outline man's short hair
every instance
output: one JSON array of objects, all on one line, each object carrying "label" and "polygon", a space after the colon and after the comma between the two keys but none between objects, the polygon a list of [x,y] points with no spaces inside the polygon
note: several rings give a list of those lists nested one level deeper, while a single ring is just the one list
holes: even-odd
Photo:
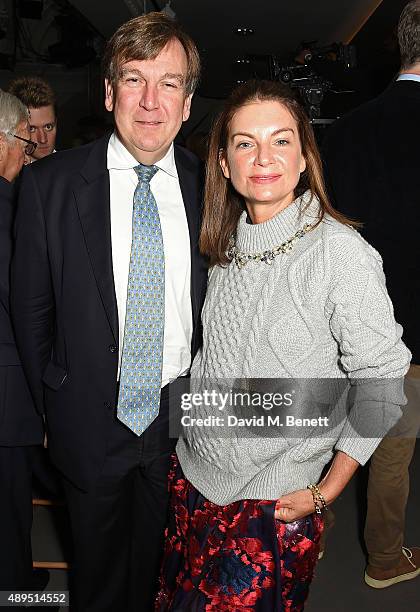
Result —
[{"label": "man's short hair", "polygon": [[198,84],[200,72],[200,57],[196,46],[190,36],[185,33],[177,22],[160,12],[153,12],[132,19],[121,25],[108,42],[103,59],[103,70],[105,78],[116,88],[121,75],[121,69],[124,63],[134,60],[142,61],[155,59],[165,46],[172,40],[177,39],[183,47],[187,57],[188,69],[185,86],[186,95],[192,94]]},{"label": "man's short hair", "polygon": [[25,106],[29,108],[39,108],[51,105],[54,107],[54,111],[56,112],[56,102],[55,95],[49,83],[40,77],[24,76],[14,79],[9,85],[8,92],[20,99]]},{"label": "man's short hair", "polygon": [[398,27],[398,36],[401,58],[401,65],[403,69],[407,69],[420,61],[420,0],[413,0],[406,5],[401,14]]},{"label": "man's short hair", "polygon": [[12,134],[14,134],[18,126],[23,122],[27,122],[29,117],[28,109],[25,106],[17,97],[0,89],[0,132],[1,132],[7,135],[9,140],[13,140]]}]

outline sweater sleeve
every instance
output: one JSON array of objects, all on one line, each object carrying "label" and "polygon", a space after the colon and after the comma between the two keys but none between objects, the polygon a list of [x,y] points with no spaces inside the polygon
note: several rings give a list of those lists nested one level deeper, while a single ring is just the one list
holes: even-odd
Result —
[{"label": "sweater sleeve", "polygon": [[331,241],[332,281],[327,306],[331,331],[339,346],[340,362],[350,381],[350,390],[348,398],[348,416],[335,448],[344,452],[364,465],[384,436],[400,418],[402,413],[400,406],[407,402],[403,392],[404,376],[409,367],[411,355],[401,339],[403,329],[394,319],[393,307],[387,292],[380,255],[354,232],[354,236]]}]

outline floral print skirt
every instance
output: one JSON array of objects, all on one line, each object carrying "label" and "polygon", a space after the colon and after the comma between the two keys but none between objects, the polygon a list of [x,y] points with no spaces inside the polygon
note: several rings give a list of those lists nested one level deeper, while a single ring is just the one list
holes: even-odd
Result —
[{"label": "floral print skirt", "polygon": [[274,612],[298,612],[303,610],[319,551],[319,541],[323,526],[322,518],[315,514],[287,524],[274,518],[275,501],[255,500],[242,500],[223,506],[216,505],[201,495],[185,477],[175,454],[169,476],[169,485],[171,493],[169,523],[165,535],[165,547],[160,578],[160,587],[155,605],[155,612],[235,612],[239,611]]}]

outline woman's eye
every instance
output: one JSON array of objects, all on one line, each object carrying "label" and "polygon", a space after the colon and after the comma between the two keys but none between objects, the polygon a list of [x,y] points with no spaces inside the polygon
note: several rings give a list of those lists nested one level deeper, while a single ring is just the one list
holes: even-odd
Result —
[{"label": "woman's eye", "polygon": [[237,144],[237,148],[248,148],[253,145],[252,144],[248,142],[241,142]]},{"label": "woman's eye", "polygon": [[279,144],[283,146],[287,144],[288,144],[289,141],[285,139],[280,139],[276,141],[276,144]]},{"label": "woman's eye", "polygon": [[55,125],[53,124],[46,124],[44,127],[45,130],[48,131],[52,131],[54,129]]}]

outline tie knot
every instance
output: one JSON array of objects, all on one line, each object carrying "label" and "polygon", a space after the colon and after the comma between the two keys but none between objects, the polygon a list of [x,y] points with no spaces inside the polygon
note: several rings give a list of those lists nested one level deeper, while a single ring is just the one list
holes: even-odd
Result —
[{"label": "tie knot", "polygon": [[158,167],[154,165],[149,166],[142,164],[137,165],[134,169],[138,177],[139,182],[149,183],[158,170]]}]

